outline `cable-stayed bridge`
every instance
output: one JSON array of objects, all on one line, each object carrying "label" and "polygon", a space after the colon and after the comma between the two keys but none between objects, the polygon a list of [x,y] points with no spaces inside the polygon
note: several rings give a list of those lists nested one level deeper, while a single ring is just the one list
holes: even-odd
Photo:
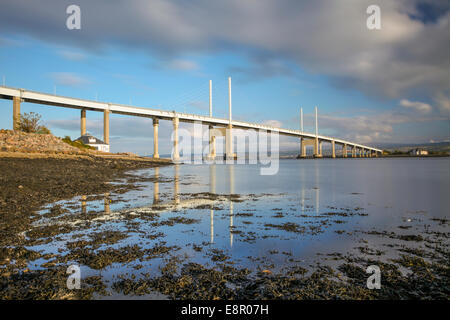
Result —
[{"label": "cable-stayed bridge", "polygon": [[80,129],[81,135],[86,135],[86,111],[92,111],[103,112],[104,117],[103,130],[104,143],[109,144],[109,117],[111,113],[140,117],[153,118],[154,144],[153,158],[159,158],[158,145],[158,128],[160,120],[172,121],[174,130],[173,141],[173,160],[179,160],[178,143],[178,130],[179,122],[201,123],[208,126],[210,130],[209,158],[216,158],[215,139],[218,135],[225,137],[226,151],[225,155],[227,159],[235,159],[233,148],[233,129],[251,130],[273,132],[283,135],[299,138],[300,146],[300,157],[307,157],[306,146],[313,146],[313,156],[319,158],[323,156],[322,147],[323,142],[331,144],[331,157],[336,158],[336,145],[342,146],[340,156],[345,157],[370,157],[379,155],[382,150],[354,142],[318,134],[317,107],[315,111],[315,133],[303,132],[303,115],[301,111],[301,119],[300,130],[286,129],[261,124],[232,120],[231,78],[228,78],[228,119],[212,117],[212,81],[209,82],[209,116],[139,107],[114,103],[95,101],[57,95],[4,86],[0,86],[0,98],[13,101],[13,129],[18,131],[18,123],[20,116],[20,108],[21,102],[33,103],[58,107],[80,109]]}]

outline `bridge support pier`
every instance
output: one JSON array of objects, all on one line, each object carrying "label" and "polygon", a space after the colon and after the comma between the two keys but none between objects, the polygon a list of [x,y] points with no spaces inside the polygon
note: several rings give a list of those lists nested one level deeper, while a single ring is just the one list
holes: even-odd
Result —
[{"label": "bridge support pier", "polygon": [[85,135],[86,133],[86,109],[82,109],[81,111],[80,126],[80,130],[81,136]]},{"label": "bridge support pier", "polygon": [[207,159],[212,160],[214,160],[216,156],[216,152],[215,141],[216,137],[214,131],[214,127],[211,125],[209,125],[209,153],[207,157]]},{"label": "bridge support pier", "polygon": [[300,156],[303,158],[307,157],[306,156],[306,142],[304,138],[301,138],[300,141],[301,141],[301,145]]},{"label": "bridge support pier", "polygon": [[332,140],[332,158],[336,158],[335,147],[335,142],[336,141]]},{"label": "bridge support pier", "polygon": [[233,152],[233,142],[232,127],[231,122],[226,129],[226,135],[225,139],[226,147],[226,157],[225,155],[226,160],[231,159],[229,160],[234,160],[235,158],[235,156]]},{"label": "bridge support pier", "polygon": [[342,154],[343,158],[347,158],[347,145],[345,144],[343,145]]},{"label": "bridge support pier", "polygon": [[110,111],[108,110],[104,110],[104,129],[103,138],[105,143],[109,145],[109,115]]},{"label": "bridge support pier", "polygon": [[307,157],[306,148],[308,146],[313,146],[314,151],[313,152],[314,157],[320,157],[320,155],[318,156],[316,156],[316,148],[317,150],[316,143],[316,139],[309,139],[302,137],[300,138],[301,142],[301,147],[300,156],[301,158],[305,158]]},{"label": "bridge support pier", "polygon": [[173,131],[174,129],[173,136],[173,150],[172,157],[174,161],[178,161],[179,159],[178,140],[178,133],[179,119],[178,117],[174,117],[173,120]]},{"label": "bridge support pier", "polygon": [[157,159],[159,158],[158,145],[158,137],[159,119],[157,118],[153,118],[153,131],[154,137],[153,141],[154,147],[153,158]]},{"label": "bridge support pier", "polygon": [[316,136],[314,144],[314,157],[317,158],[321,158],[322,156],[321,149],[320,151],[321,147],[321,142],[319,142],[319,140]]},{"label": "bridge support pier", "polygon": [[356,147],[354,146],[352,146],[352,158],[355,158],[356,156]]},{"label": "bridge support pier", "polygon": [[21,98],[19,97],[15,97],[14,95],[13,100],[13,129],[14,131],[18,131],[20,127],[20,108]]}]

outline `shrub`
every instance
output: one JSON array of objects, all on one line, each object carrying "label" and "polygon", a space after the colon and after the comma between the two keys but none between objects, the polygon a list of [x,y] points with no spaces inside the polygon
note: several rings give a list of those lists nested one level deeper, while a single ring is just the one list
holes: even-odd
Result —
[{"label": "shrub", "polygon": [[39,134],[51,134],[51,131],[45,126],[40,126],[39,130],[36,132]]},{"label": "shrub", "polygon": [[96,148],[90,146],[83,143],[84,142],[78,141],[72,141],[70,137],[69,136],[65,136],[62,140],[64,142],[72,146],[76,147],[80,149],[85,149],[96,150]]},{"label": "shrub", "polygon": [[45,126],[41,124],[41,115],[38,114],[33,112],[29,112],[31,113],[25,113],[20,115],[18,122],[19,122],[19,130],[28,133],[49,134],[51,133],[49,129]]}]

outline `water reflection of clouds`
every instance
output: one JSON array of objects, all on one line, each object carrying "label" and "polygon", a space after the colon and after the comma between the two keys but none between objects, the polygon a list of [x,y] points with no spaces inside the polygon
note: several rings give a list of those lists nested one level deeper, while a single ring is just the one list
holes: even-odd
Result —
[{"label": "water reflection of clouds", "polygon": [[[354,237],[365,237],[361,233],[346,234],[355,230],[390,227],[394,228],[403,223],[402,216],[416,217],[418,209],[427,208],[428,218],[449,201],[436,194],[422,202],[427,188],[441,188],[450,185],[440,177],[436,177],[431,170],[413,170],[419,176],[426,173],[428,179],[421,179],[422,185],[405,183],[406,176],[405,171],[411,172],[412,161],[403,161],[400,169],[395,162],[401,160],[381,159],[368,161],[352,160],[324,160],[280,161],[280,174],[273,177],[261,177],[257,166],[245,165],[175,166],[152,169],[155,177],[143,190],[126,193],[122,198],[129,199],[143,193],[148,193],[155,207],[171,203],[166,208],[164,218],[180,215],[179,208],[183,208],[183,215],[201,221],[194,225],[177,225],[171,228],[165,239],[170,244],[203,243],[208,242],[212,247],[227,250],[234,258],[259,257],[266,255],[268,250],[288,251],[302,259],[313,257],[316,253],[347,252],[360,245]],[[369,216],[328,217],[330,226],[323,227],[325,232],[313,235],[296,234],[264,227],[265,223],[281,224],[287,222],[294,222],[307,228],[320,220],[325,213],[347,209],[352,210],[359,207]],[[218,196],[203,203],[204,208],[199,209],[189,196],[202,192],[209,192]],[[381,246],[384,240],[366,237],[374,246]],[[232,202],[228,194],[240,194],[242,202]],[[394,201],[395,197],[401,197],[405,192],[409,192],[408,201]],[[269,257],[281,265],[284,259],[282,254]],[[274,218],[275,208],[280,208],[285,218]],[[114,204],[111,211],[124,209],[124,204]],[[84,212],[91,204],[84,196]],[[255,234],[255,240],[247,241],[247,235]],[[378,174],[384,170],[389,172],[389,177]],[[255,215],[244,217],[243,212],[251,212]],[[142,207],[152,207],[151,203],[146,205],[144,198]],[[135,207],[141,203],[130,201]],[[345,220],[345,223],[336,223],[337,220]],[[97,206],[101,205],[101,201],[96,199]],[[436,200],[430,205],[430,199]],[[334,231],[345,231],[338,234]],[[392,203],[392,207],[385,206]]]}]

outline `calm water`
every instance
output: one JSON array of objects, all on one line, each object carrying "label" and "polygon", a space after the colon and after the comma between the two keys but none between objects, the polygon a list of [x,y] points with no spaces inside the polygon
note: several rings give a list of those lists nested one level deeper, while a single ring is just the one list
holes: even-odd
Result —
[{"label": "calm water", "polygon": [[[107,230],[119,230],[127,233],[128,237],[113,245],[104,245],[97,250],[137,244],[146,249],[162,243],[168,246],[176,246],[169,256],[124,264],[114,264],[102,270],[93,270],[82,266],[83,275],[99,274],[106,280],[125,273],[138,275],[143,272],[159,273],[159,267],[165,264],[170,257],[176,257],[184,262],[193,261],[212,267],[216,263],[212,258],[216,249],[221,250],[238,267],[247,267],[254,270],[265,268],[281,270],[290,265],[312,266],[319,261],[323,263],[323,255],[334,253],[358,253],[357,248],[363,246],[384,251],[383,259],[388,259],[398,254],[387,246],[392,239],[372,236],[363,232],[373,230],[413,234],[426,224],[435,230],[445,231],[446,226],[433,222],[432,218],[449,218],[450,204],[450,158],[406,159],[371,159],[281,160],[278,175],[261,177],[258,165],[184,165],[142,170],[140,174],[157,178],[156,182],[143,183],[140,189],[121,194],[107,195],[107,206],[102,198],[90,201],[79,198],[61,202],[75,217],[70,222],[80,226],[79,230],[59,236],[49,243],[33,247],[47,253],[64,253],[68,242],[89,237],[89,233]],[[156,225],[143,218],[147,213],[159,213],[159,222],[176,217],[196,220],[192,224]],[[36,224],[68,223],[67,216],[40,220]],[[197,195],[204,192],[226,196],[213,200]],[[86,223],[79,218],[85,214],[96,214],[97,218]],[[286,223],[296,226],[296,230],[279,229]],[[241,195],[239,201],[230,200],[229,194]],[[154,240],[148,236],[160,233]],[[136,265],[144,266],[136,271]],[[37,263],[34,268],[41,268]]]}]

